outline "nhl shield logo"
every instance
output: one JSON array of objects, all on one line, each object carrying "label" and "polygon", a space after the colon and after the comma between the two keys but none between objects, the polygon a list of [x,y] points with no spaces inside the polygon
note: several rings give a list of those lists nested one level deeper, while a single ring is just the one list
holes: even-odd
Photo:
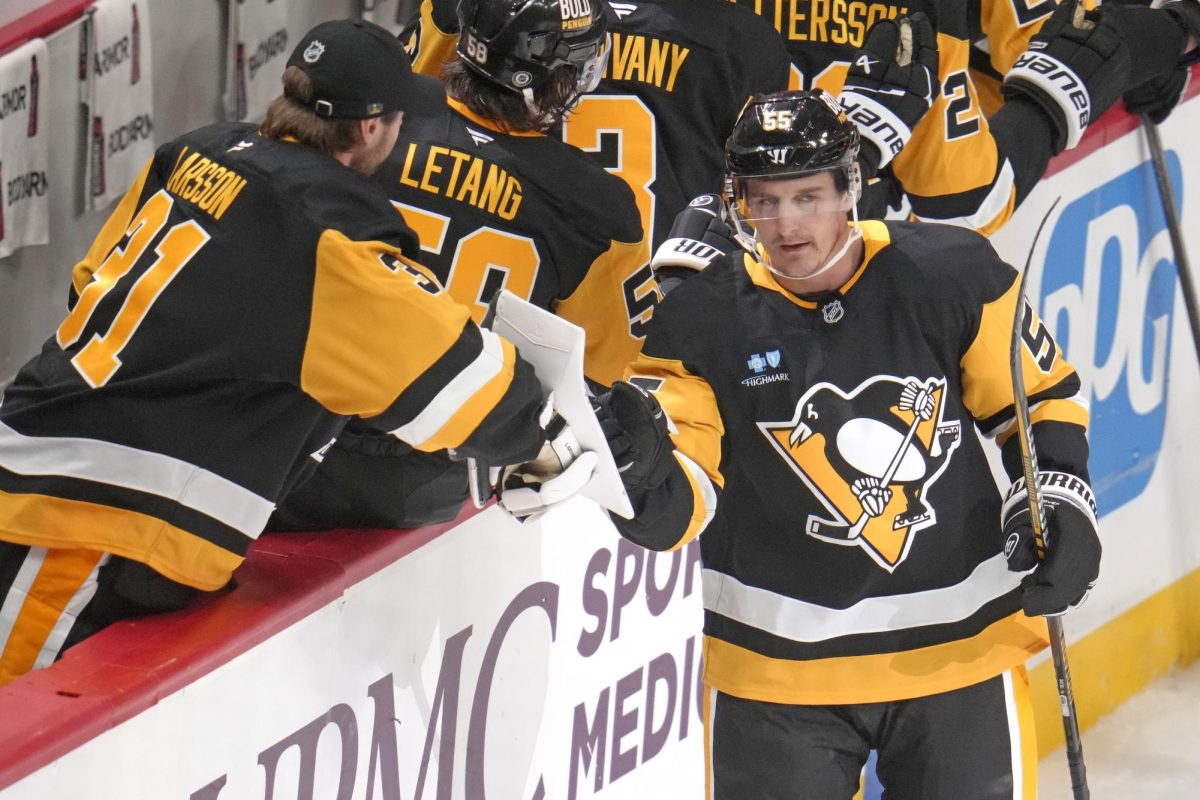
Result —
[{"label": "nhl shield logo", "polygon": [[318,61],[325,51],[325,46],[318,40],[313,40],[306,48],[301,56],[306,63],[312,64]]},{"label": "nhl shield logo", "polygon": [[825,322],[829,324],[833,324],[839,321],[844,315],[844,307],[839,299],[835,299],[825,304],[822,308],[822,315]]},{"label": "nhl shield logo", "polygon": [[811,387],[798,402],[792,420],[757,425],[792,471],[796,473],[829,514],[810,514],[804,522],[803,534],[830,544],[861,548],[877,565],[891,573],[908,555],[916,532],[937,524],[937,512],[925,495],[946,469],[961,439],[961,423],[944,419],[946,378],[921,378],[880,375],[869,379],[848,393],[827,382]]}]

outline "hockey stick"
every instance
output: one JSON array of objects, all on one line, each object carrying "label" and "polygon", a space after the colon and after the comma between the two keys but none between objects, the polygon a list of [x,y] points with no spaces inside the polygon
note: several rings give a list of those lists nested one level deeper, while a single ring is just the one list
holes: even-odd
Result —
[{"label": "hockey stick", "polygon": [[1196,352],[1200,356],[1200,310],[1197,309],[1196,298],[1190,267],[1175,205],[1174,192],[1169,179],[1162,145],[1156,124],[1146,115],[1141,115],[1141,123],[1150,147],[1161,203],[1174,253],[1178,277],[1181,287],[1194,345]]},{"label": "hockey stick", "polygon": [[[1044,559],[1047,547],[1045,506],[1042,500],[1039,471],[1032,433],[1022,364],[1022,340],[1027,302],[1025,292],[1034,250],[1043,228],[1060,200],[1055,200],[1040,223],[1021,276],[1014,315],[1010,353],[1010,363],[1019,445],[1036,551],[1039,559]],[[1047,616],[1047,623],[1065,736],[1067,761],[1071,777],[1073,797],[1077,800],[1086,800],[1090,798],[1068,663],[1066,655],[1066,640],[1060,616]],[[1032,322],[1032,309],[1030,305],[1030,317]]]}]

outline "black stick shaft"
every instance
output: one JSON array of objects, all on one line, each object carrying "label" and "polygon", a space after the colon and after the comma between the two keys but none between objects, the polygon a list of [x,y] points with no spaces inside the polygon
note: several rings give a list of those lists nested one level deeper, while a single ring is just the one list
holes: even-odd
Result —
[{"label": "black stick shaft", "polygon": [[[1019,284],[1010,349],[1010,367],[1014,398],[1016,428],[1037,555],[1039,559],[1045,558],[1046,552],[1053,544],[1047,540],[1047,520],[1041,491],[1040,474],[1030,418],[1024,378],[1022,334],[1027,322],[1032,326],[1034,315],[1033,308],[1024,297],[1034,251],[1043,228],[1059,202],[1055,200],[1037,229]],[[1065,738],[1066,753],[1074,800],[1089,800],[1090,796],[1068,662],[1066,641],[1061,618],[1057,616],[1046,617]]]},{"label": "black stick shaft", "polygon": [[1161,203],[1174,253],[1176,266],[1195,349],[1200,356],[1200,311],[1197,307],[1196,295],[1186,249],[1176,209],[1174,193],[1167,170],[1163,148],[1156,125],[1146,115],[1142,115],[1141,123],[1150,147]]}]

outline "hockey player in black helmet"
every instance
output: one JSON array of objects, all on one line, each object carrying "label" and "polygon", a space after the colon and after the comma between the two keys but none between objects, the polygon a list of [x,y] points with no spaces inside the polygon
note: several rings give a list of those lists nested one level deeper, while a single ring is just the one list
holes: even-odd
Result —
[{"label": "hockey player in black helmet", "polygon": [[[548,122],[555,122],[574,106],[580,96],[595,89],[600,79],[608,54],[607,22],[603,11],[586,0],[575,2],[568,0],[527,0],[500,2],[493,0],[464,0],[457,7],[461,34],[456,50],[463,64],[497,85],[520,95],[528,108],[548,115]],[[547,97],[538,97],[538,89],[549,84],[559,67],[573,67],[574,85],[545,107]]]},{"label": "hockey player in black helmet", "polygon": [[[1098,575],[1101,549],[1087,469],[1087,413],[1078,376],[1020,292],[1019,276],[977,232],[942,224],[853,219],[857,133],[827,96],[816,92],[754,98],[744,110],[729,144],[730,220],[745,244],[675,288],[656,309],[642,352],[608,393],[597,398],[598,413],[634,508],[634,519],[612,518],[621,535],[651,550],[674,550],[699,536],[705,613],[704,674],[708,797],[850,800],[872,749],[887,798],[991,798],[1036,797],[1036,750],[1025,661],[1049,643],[1043,615],[1063,613],[1081,601]],[[1036,401],[1032,433],[1054,517],[1045,561],[1033,557],[1007,358],[1017,307],[1024,308],[1026,393]],[[1012,484],[1002,498],[974,427],[996,441]]]},{"label": "hockey player in black helmet", "polygon": [[812,92],[790,92],[753,98],[743,110],[726,145],[726,196],[730,219],[741,242],[760,254],[766,267],[801,292],[818,290],[829,281],[818,283],[818,278],[839,264],[862,237],[856,210],[862,184],[859,162],[860,133],[831,95],[820,90]]},{"label": "hockey player in black helmet", "polygon": [[739,246],[759,256],[764,266],[802,292],[818,290],[829,282],[820,278],[846,258],[862,235],[856,203],[861,195],[860,132],[831,95],[817,89],[810,92],[784,92],[751,98],[741,110],[725,149],[726,163],[725,190],[721,201],[710,195],[698,197],[678,218],[669,239],[656,250],[652,266],[665,293],[681,281]]},{"label": "hockey player in black helmet", "polygon": [[[455,58],[441,70],[445,94],[434,107],[407,116],[395,149],[375,176],[420,239],[422,265],[480,323],[495,292],[503,288],[580,326],[588,334],[583,373],[594,385],[608,387],[640,349],[645,325],[658,299],[636,201],[628,186],[593,162],[584,152],[546,134],[598,80],[608,54],[607,22],[598,0],[463,0],[456,10],[462,31]],[[272,528],[286,530],[350,527],[397,528],[447,521],[457,514],[468,494],[466,466],[443,452],[413,452],[357,423],[347,426],[311,479],[285,500],[272,519]]]}]

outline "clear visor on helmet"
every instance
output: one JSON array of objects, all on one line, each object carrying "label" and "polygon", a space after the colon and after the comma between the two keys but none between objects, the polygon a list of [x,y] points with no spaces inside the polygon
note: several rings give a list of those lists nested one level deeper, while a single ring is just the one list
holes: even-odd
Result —
[{"label": "clear visor on helmet", "polygon": [[577,68],[576,89],[582,94],[594,91],[600,82],[607,63],[610,51],[610,34],[606,34],[604,39],[597,42],[570,44],[567,39],[560,41],[555,55]]},{"label": "clear visor on helmet", "polygon": [[753,225],[759,222],[768,222],[828,213],[849,212],[856,202],[856,194],[851,180],[836,180],[833,171],[792,177],[739,178],[736,182],[736,209],[742,220]]}]

